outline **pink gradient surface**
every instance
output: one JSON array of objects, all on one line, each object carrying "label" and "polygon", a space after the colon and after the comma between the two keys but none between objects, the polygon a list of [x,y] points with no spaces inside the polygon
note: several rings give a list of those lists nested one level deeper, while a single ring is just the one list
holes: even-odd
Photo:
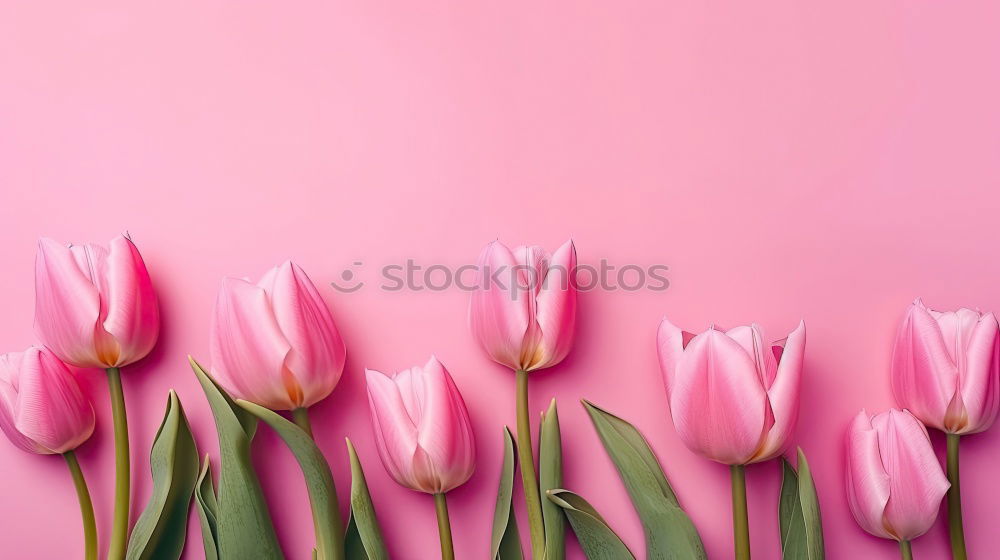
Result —
[{"label": "pink gradient surface", "polygon": [[[103,242],[128,229],[146,259],[162,303],[163,333],[151,357],[124,372],[134,453],[134,519],[150,495],[148,451],[171,387],[179,391],[202,451],[217,452],[211,414],[184,356],[208,360],[208,319],[223,275],[257,276],[288,257],[307,269],[335,313],[348,347],[347,370],[337,391],[313,410],[315,431],[334,468],[343,501],[350,483],[343,436],[356,441],[394,557],[427,560],[438,556],[432,500],[394,485],[379,463],[366,407],[363,367],[393,371],[421,363],[433,352],[449,367],[467,400],[478,439],[479,468],[470,482],[450,495],[460,558],[485,558],[501,453],[501,425],[514,423],[514,378],[480,352],[466,324],[469,295],[461,290],[388,292],[377,289],[379,267],[412,258],[422,264],[466,265],[490,239],[555,247],[572,235],[582,264],[668,264],[671,287],[663,292],[591,291],[580,295],[577,346],[565,362],[534,377],[531,407],[540,412],[552,396],[560,400],[566,451],[566,486],[590,498],[641,558],[643,537],[636,516],[579,403],[584,396],[633,421],[651,441],[714,559],[731,555],[728,471],[691,453],[679,441],[669,420],[653,342],[661,316],[692,329],[759,321],[769,338],[790,331],[801,317],[808,325],[801,421],[795,440],[806,449],[819,483],[830,559],[896,558],[895,544],[866,535],[849,516],[843,483],[843,430],[861,407],[878,412],[893,404],[888,379],[890,345],[905,306],[918,294],[931,306],[1000,309],[997,212],[1000,208],[1000,34],[995,33],[1000,10],[995,2],[846,2],[822,6],[792,1],[727,6],[701,2],[436,3],[310,2],[287,4],[203,2],[47,4],[9,0],[0,7],[0,297],[2,350],[21,350],[33,343],[33,262],[37,237]],[[0,441],[0,541],[7,558],[78,557],[83,543],[72,484],[61,459],[32,456]],[[288,557],[306,558],[314,540],[305,490],[294,459],[266,427],[256,443],[255,457]],[[999,427],[963,444],[965,512],[971,554],[983,558],[997,550]],[[102,374],[85,373],[98,413],[98,431],[79,453],[95,498],[103,549],[110,531],[113,460],[110,418]],[[758,558],[777,558],[779,466],[772,462],[748,468],[753,551]],[[944,517],[913,549],[923,559],[948,557]],[[329,287],[349,267],[369,285],[350,295]],[[202,558],[200,532],[192,522],[186,556]]]}]

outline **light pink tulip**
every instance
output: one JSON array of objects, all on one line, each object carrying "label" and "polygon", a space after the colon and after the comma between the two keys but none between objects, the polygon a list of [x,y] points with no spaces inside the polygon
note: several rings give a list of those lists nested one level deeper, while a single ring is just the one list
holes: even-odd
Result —
[{"label": "light pink tulip", "polygon": [[909,410],[926,425],[954,434],[969,434],[984,431],[996,420],[1000,401],[1000,326],[994,315],[963,308],[953,312],[940,312],[929,309],[918,299],[909,307],[897,336],[892,358],[892,387],[898,404]]},{"label": "light pink tulip", "polygon": [[575,327],[577,288],[575,279],[576,253],[574,244],[570,239],[551,256],[541,248],[521,246],[512,251],[498,241],[488,244],[479,257],[477,287],[470,305],[470,322],[474,335],[493,360],[516,370],[532,371],[553,366],[563,360],[571,349]]},{"label": "light pink tulip", "polygon": [[110,241],[110,250],[94,244],[75,246],[61,244],[49,239],[40,239],[36,261],[36,295],[35,330],[42,343],[66,363],[79,367],[109,368],[126,366],[146,356],[155,345],[159,331],[159,314],[157,300],[147,270],[135,245],[124,235]]},{"label": "light pink tulip", "polygon": [[388,472],[399,484],[417,491],[434,494],[447,492],[467,481],[473,473],[475,466],[475,449],[474,436],[465,402],[447,370],[434,356],[424,367],[417,366],[389,376],[373,370],[366,370],[367,386],[372,420],[378,448],[383,464]]},{"label": "light pink tulip", "polygon": [[893,409],[871,418],[862,410],[850,425],[847,435],[847,470],[846,481],[849,506],[858,524],[869,533],[883,538],[908,541],[925,533],[933,524],[938,514],[941,500],[950,486],[934,453],[925,427],[910,412]]},{"label": "light pink tulip", "polygon": [[346,348],[327,306],[306,273],[294,263],[287,261],[266,273],[257,284],[238,278],[224,278],[216,303],[211,330],[210,350],[213,376],[234,396],[274,410],[291,410],[310,406],[328,396],[339,382],[346,358]]},{"label": "light pink tulip", "polygon": [[90,401],[82,392],[75,378],[63,362],[48,350],[40,348],[31,348],[24,352],[0,354],[0,428],[15,445],[25,451],[42,454],[60,454],[77,448],[91,436],[95,426],[95,415]]},{"label": "light pink tulip", "polygon": [[721,463],[733,465],[753,463],[775,458],[784,451],[797,422],[801,373],[806,339],[803,322],[783,341],[767,344],[758,325],[740,326],[724,331],[712,327],[697,336],[680,330],[664,318],[658,330],[658,347],[661,369],[664,376],[672,418],[681,440],[693,451]]}]

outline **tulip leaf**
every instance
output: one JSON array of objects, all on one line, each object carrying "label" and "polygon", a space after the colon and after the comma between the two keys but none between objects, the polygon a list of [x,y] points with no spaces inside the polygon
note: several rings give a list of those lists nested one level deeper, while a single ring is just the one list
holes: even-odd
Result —
[{"label": "tulip leaf", "polygon": [[[556,403],[553,398],[548,409],[542,416],[539,443],[539,472],[540,491],[543,496],[549,490],[561,488],[563,484],[562,453],[560,427]],[[545,540],[545,553],[544,560],[565,560],[565,518],[559,506],[550,500],[543,500],[542,506]]]},{"label": "tulip leaf", "polygon": [[214,485],[211,473],[209,456],[205,454],[195,491],[195,497],[201,528],[206,560],[218,560],[218,537],[217,524],[218,508]]},{"label": "tulip leaf", "polygon": [[633,555],[622,540],[618,537],[599,513],[588,502],[578,495],[563,489],[554,489],[548,491],[546,495],[549,501],[561,508],[569,522],[586,557],[590,560],[635,560]]},{"label": "tulip leaf", "polygon": [[345,545],[346,556],[348,560],[388,560],[388,554],[381,531],[378,524],[375,510],[360,460],[351,441],[347,438],[346,442],[350,461],[352,478],[350,503],[351,507]]},{"label": "tulip leaf", "polygon": [[703,560],[707,558],[702,542],[694,525],[682,508],[658,460],[645,439],[633,425],[587,401],[582,401],[606,450],[616,467],[643,525],[648,558],[670,560]]},{"label": "tulip leaf", "polygon": [[514,439],[509,429],[504,426],[504,454],[493,522],[491,544],[492,560],[523,560],[523,555],[517,523],[512,504],[512,500],[515,482],[516,460],[516,453]]},{"label": "tulip leaf", "polygon": [[220,473],[217,504],[217,537],[218,553],[221,558],[253,558],[257,560],[284,559],[257,475],[253,468],[250,453],[250,444],[256,430],[257,419],[236,405],[226,392],[209,376],[193,358],[188,359],[202,387],[213,413],[219,438],[220,460]]},{"label": "tulip leaf", "polygon": [[782,547],[782,558],[788,560],[821,560],[825,557],[821,518],[816,490],[807,461],[803,452],[798,449],[798,473],[786,459],[782,457],[782,483],[779,502],[779,523]]},{"label": "tulip leaf", "polygon": [[165,415],[153,442],[150,457],[153,487],[149,502],[135,524],[128,542],[126,560],[179,559],[185,544],[191,499],[199,475],[199,463],[196,445],[178,396],[172,389],[169,393]]},{"label": "tulip leaf", "polygon": [[252,414],[272,428],[290,449],[300,466],[308,491],[315,528],[318,558],[325,560],[343,557],[344,543],[344,528],[341,522],[335,485],[328,462],[310,435],[296,424],[268,409],[244,400],[237,400],[236,404]]}]

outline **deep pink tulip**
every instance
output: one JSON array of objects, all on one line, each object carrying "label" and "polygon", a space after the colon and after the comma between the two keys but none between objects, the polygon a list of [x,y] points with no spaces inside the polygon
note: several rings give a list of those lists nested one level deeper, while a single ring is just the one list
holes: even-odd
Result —
[{"label": "deep pink tulip", "polygon": [[479,258],[477,285],[470,307],[470,322],[474,335],[493,360],[516,370],[532,371],[554,366],[565,358],[572,346],[575,325],[577,290],[575,278],[576,252],[573,242],[569,240],[551,256],[540,247],[518,246],[513,252],[497,240],[486,246]]},{"label": "deep pink tulip", "polygon": [[937,517],[941,501],[950,486],[933,451],[926,428],[910,412],[893,409],[870,418],[864,410],[856,416],[847,433],[847,467],[846,484],[850,508],[858,524],[869,533],[881,537],[906,542],[925,533],[933,524]]},{"label": "deep pink tulip", "polygon": [[81,390],[75,378],[63,362],[46,349],[34,347],[24,352],[11,353],[0,355],[0,428],[15,445],[25,451],[42,454],[62,454],[77,448],[91,436],[95,426],[95,415],[91,403]]},{"label": "deep pink tulip", "polygon": [[926,425],[954,434],[969,434],[984,431],[995,422],[1000,404],[1000,327],[995,315],[962,308],[953,312],[940,312],[929,309],[918,299],[909,307],[898,333],[892,357],[892,387],[898,404],[909,410]]},{"label": "deep pink tulip", "polygon": [[681,331],[664,317],[658,331],[658,346],[661,369],[664,376],[672,418],[680,438],[692,451],[724,464],[739,465],[763,461],[776,457],[784,451],[797,422],[801,373],[806,337],[803,322],[783,341],[767,344],[758,325],[740,326],[724,331],[712,327],[698,335]]},{"label": "deep pink tulip", "polygon": [[76,246],[60,244],[50,239],[40,239],[36,262],[36,295],[35,330],[42,343],[66,363],[79,367],[105,368],[126,366],[146,356],[155,345],[159,331],[159,313],[157,299],[144,263],[135,245],[126,236],[118,236],[110,242],[110,250],[94,244]]},{"label": "deep pink tulip", "polygon": [[340,381],[346,357],[346,349],[328,307],[305,272],[292,262],[287,261],[266,273],[257,284],[238,278],[224,278],[216,303],[211,330],[210,350],[213,376],[234,396],[274,410],[292,410],[310,406],[328,396]]},{"label": "deep pink tulip", "polygon": [[416,366],[389,376],[374,370],[366,370],[367,386],[372,420],[379,452],[384,466],[389,473],[399,484],[417,491],[434,494],[447,492],[466,482],[472,476],[475,466],[475,441],[466,405],[456,385],[445,368],[434,356],[423,366]]}]

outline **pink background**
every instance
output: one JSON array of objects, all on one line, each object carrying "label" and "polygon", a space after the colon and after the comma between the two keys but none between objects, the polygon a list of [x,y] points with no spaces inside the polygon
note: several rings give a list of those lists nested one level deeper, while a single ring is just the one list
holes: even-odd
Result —
[{"label": "pink background", "polygon": [[[0,289],[2,349],[19,350],[33,343],[33,261],[37,237],[102,242],[127,229],[144,254],[161,298],[164,334],[152,357],[124,372],[134,454],[134,518],[150,494],[147,454],[171,386],[181,394],[202,451],[217,451],[211,415],[184,357],[190,353],[206,362],[209,315],[219,281],[226,274],[256,277],[281,259],[294,258],[320,284],[349,345],[347,372],[335,394],[312,411],[318,439],[333,464],[342,498],[350,485],[343,436],[357,442],[392,553],[399,559],[435,558],[438,552],[432,501],[391,483],[377,460],[364,396],[363,367],[400,369],[437,354],[453,373],[472,411],[480,460],[476,476],[450,497],[460,558],[485,558],[500,461],[502,425],[514,423],[513,377],[479,352],[466,326],[468,295],[458,290],[389,293],[376,288],[379,267],[412,258],[423,264],[468,264],[490,239],[555,246],[572,235],[584,264],[668,264],[671,288],[664,292],[595,291],[582,294],[576,349],[563,364],[533,378],[533,410],[558,397],[564,424],[568,487],[588,496],[641,558],[643,537],[636,517],[577,400],[586,396],[641,427],[660,457],[714,558],[731,555],[728,471],[689,452],[677,439],[667,413],[652,340],[662,314],[690,329],[757,321],[779,339],[803,317],[809,328],[799,443],[806,449],[818,478],[830,559],[897,557],[895,544],[863,534],[848,512],[843,487],[842,430],[857,410],[891,407],[887,368],[892,336],[905,305],[920,294],[930,306],[1000,309],[996,214],[1000,206],[1000,36],[995,31],[1000,12],[994,2],[844,2],[822,7],[794,1],[719,5],[705,2],[429,3],[346,2],[252,3],[69,2],[57,9],[38,2],[6,1],[0,9]],[[60,459],[31,456],[3,443],[0,447],[0,542],[18,558],[67,558],[79,555],[82,540],[72,485]],[[304,486],[290,453],[264,428],[254,454],[288,557],[306,558],[313,539]],[[967,439],[962,454],[969,547],[976,558],[995,553],[1000,429]],[[103,548],[111,521],[112,446],[103,375],[87,373],[99,417],[98,431],[79,452],[95,497]],[[752,545],[757,558],[777,558],[778,465],[770,463],[749,468]],[[920,559],[947,557],[946,529],[941,522],[914,545]],[[353,261],[366,288],[348,295],[328,287]],[[201,558],[201,536],[193,522],[187,556]]]}]

